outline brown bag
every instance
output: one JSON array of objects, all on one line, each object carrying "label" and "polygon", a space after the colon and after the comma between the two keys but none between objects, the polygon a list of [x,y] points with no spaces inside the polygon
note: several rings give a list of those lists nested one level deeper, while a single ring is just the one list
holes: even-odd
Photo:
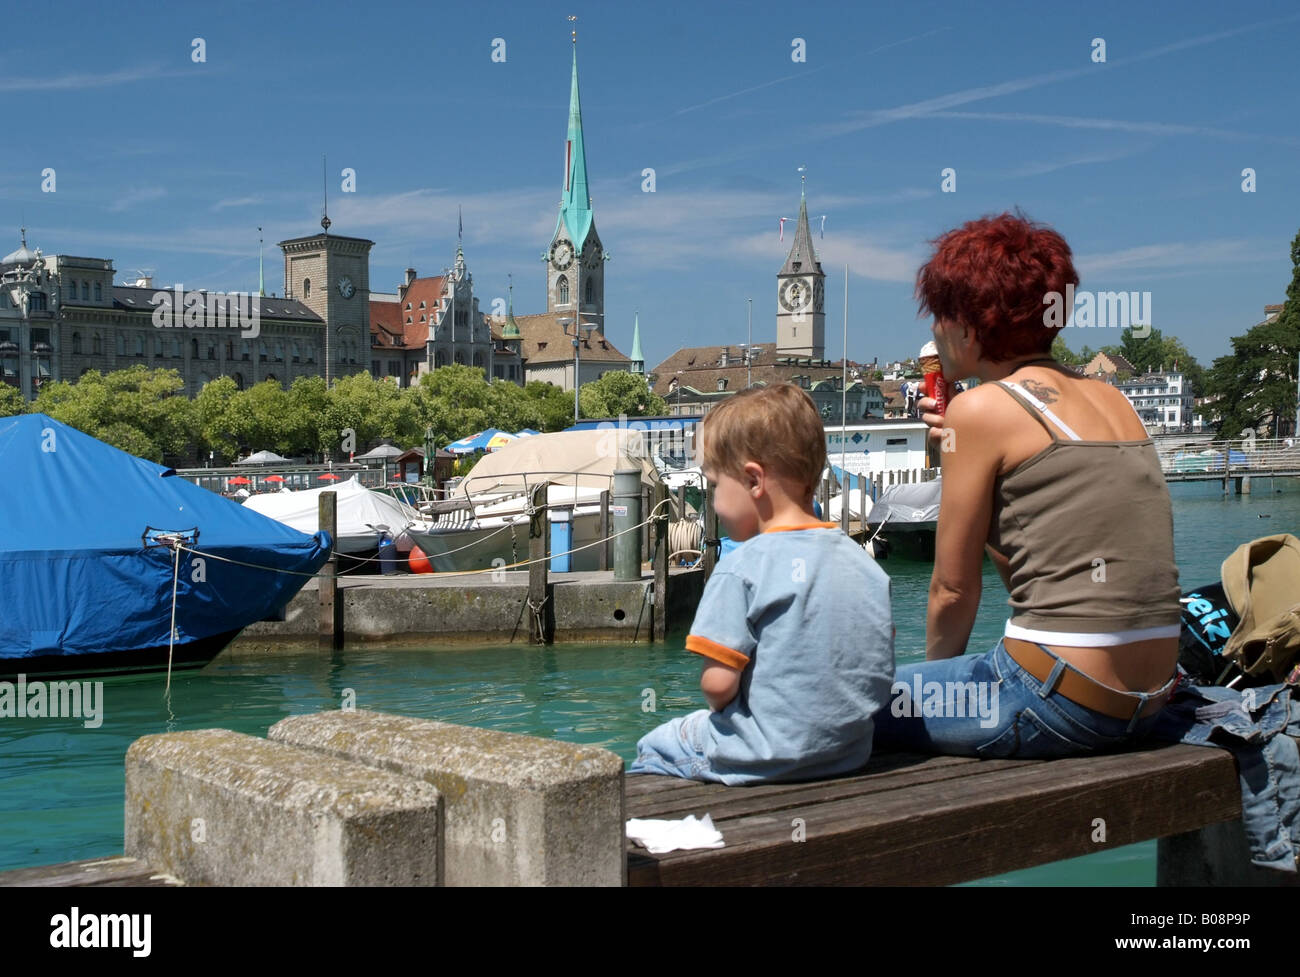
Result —
[{"label": "brown bag", "polygon": [[1221,574],[1224,591],[1240,621],[1224,647],[1223,656],[1236,662],[1246,675],[1276,682],[1300,684],[1300,540],[1289,533],[1258,538],[1239,547],[1222,563]]}]

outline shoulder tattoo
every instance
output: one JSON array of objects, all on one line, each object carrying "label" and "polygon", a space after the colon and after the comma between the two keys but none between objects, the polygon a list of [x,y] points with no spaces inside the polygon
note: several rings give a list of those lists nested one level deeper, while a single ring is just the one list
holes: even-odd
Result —
[{"label": "shoulder tattoo", "polygon": [[1055,402],[1059,399],[1057,390],[1049,384],[1039,381],[1031,379],[1027,379],[1022,382],[1022,386],[1040,400],[1047,404]]}]

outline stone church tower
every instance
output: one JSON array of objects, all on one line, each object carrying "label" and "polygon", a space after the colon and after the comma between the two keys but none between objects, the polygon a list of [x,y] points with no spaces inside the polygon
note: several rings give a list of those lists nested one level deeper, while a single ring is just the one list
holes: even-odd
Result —
[{"label": "stone church tower", "polygon": [[543,255],[547,270],[547,312],[597,325],[596,334],[604,336],[604,283],[606,255],[595,227],[589,193],[579,96],[575,31],[568,130],[565,148],[565,180],[557,225],[550,245]]},{"label": "stone church tower", "polygon": [[825,315],[824,310],[824,275],[814,250],[808,220],[805,198],[801,191],[800,211],[793,244],[783,268],[778,274],[777,356],[808,357],[818,361],[824,358]]}]

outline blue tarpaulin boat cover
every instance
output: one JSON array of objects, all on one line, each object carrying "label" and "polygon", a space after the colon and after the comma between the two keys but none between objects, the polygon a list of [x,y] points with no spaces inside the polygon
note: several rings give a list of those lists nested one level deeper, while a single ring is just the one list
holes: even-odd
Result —
[{"label": "blue tarpaulin boat cover", "polygon": [[[204,556],[181,552],[176,588],[176,644],[214,637],[267,617],[288,602],[310,577],[330,556],[329,534],[305,535],[189,482],[167,468],[130,455],[42,414],[0,418],[0,474],[8,485],[0,503],[0,659],[117,652],[168,645],[172,611],[174,550],[152,539],[159,533],[184,533]],[[224,560],[276,568],[257,569]]]}]

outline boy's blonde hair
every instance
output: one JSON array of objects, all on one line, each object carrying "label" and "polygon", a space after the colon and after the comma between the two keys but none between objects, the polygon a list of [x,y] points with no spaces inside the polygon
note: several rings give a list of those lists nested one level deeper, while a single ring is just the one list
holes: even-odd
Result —
[{"label": "boy's blonde hair", "polygon": [[706,414],[697,431],[698,447],[704,465],[739,479],[744,477],[743,464],[752,461],[802,483],[810,499],[826,465],[825,434],[821,418],[811,397],[801,388],[789,382],[769,387],[750,387],[728,397]]}]

